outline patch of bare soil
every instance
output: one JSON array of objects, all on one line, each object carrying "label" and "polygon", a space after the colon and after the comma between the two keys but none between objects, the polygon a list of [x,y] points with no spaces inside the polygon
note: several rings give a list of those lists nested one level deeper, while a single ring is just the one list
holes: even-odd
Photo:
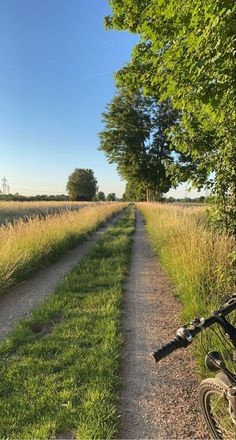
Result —
[{"label": "patch of bare soil", "polygon": [[38,336],[45,336],[51,333],[52,331],[52,326],[49,324],[41,323],[37,323],[39,324],[35,324],[32,328],[33,333]]},{"label": "patch of bare soil", "polygon": [[56,436],[56,440],[74,440],[75,438],[74,434],[71,432],[66,432],[62,433],[58,433]]},{"label": "patch of bare soil", "polygon": [[[118,220],[123,215],[123,211],[107,222],[107,224],[91,235],[85,242],[80,244],[76,247],[66,252],[57,262],[42,270],[38,271],[35,275],[25,282],[11,289],[4,295],[0,299],[0,340],[4,338],[11,329],[16,325],[17,321],[28,315],[31,311],[45,299],[49,294],[53,292],[60,279],[72,270],[73,266],[77,264],[95,243],[103,233]],[[50,333],[50,328],[44,329],[35,333],[41,334],[41,335]]]},{"label": "patch of bare soil", "polygon": [[158,364],[155,363],[151,355],[160,345],[172,339],[179,325],[178,315],[180,311],[180,305],[172,294],[171,284],[154,255],[145,230],[141,214],[137,211],[137,227],[134,236],[133,254],[130,271],[127,282],[124,301],[123,318],[124,345],[122,355],[121,370],[123,385],[120,397],[119,413],[120,417],[119,439],[156,439],[160,440],[209,439],[201,414],[198,401],[198,391],[199,381],[193,374],[195,363],[189,349],[179,350]]}]

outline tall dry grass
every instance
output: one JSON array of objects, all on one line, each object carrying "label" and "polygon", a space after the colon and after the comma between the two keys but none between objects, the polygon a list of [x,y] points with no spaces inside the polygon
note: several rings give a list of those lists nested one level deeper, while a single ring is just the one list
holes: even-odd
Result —
[{"label": "tall dry grass", "polygon": [[155,249],[165,270],[170,276],[173,281],[176,291],[183,304],[183,318],[188,320],[199,314],[205,315],[217,306],[218,306],[223,297],[232,294],[235,287],[235,279],[232,266],[230,260],[230,255],[234,248],[234,238],[213,231],[206,227],[206,218],[204,208],[188,208],[157,204],[147,203],[138,205],[145,218],[148,231],[150,235]]},{"label": "tall dry grass", "polygon": [[47,214],[51,214],[58,211],[73,210],[79,209],[84,206],[89,205],[94,206],[94,202],[68,202],[48,201],[28,202],[6,201],[0,201],[0,224],[5,223],[9,221],[17,220],[23,217],[29,216],[31,217],[37,215]]},{"label": "tall dry grass", "polygon": [[66,201],[15,201],[0,201],[0,209],[7,210],[17,211],[18,209],[22,209],[35,208],[35,209],[39,208],[39,209],[43,208],[47,209],[48,207],[73,206],[88,204],[94,203],[92,202],[88,202]]},{"label": "tall dry grass", "polygon": [[[189,322],[196,316],[206,317],[211,314],[211,311],[218,308],[224,298],[232,294],[235,288],[235,276],[232,265],[231,258],[234,248],[234,238],[212,231],[207,224],[205,208],[189,208],[147,203],[138,205],[146,221],[146,226],[149,233],[155,250],[163,267],[172,279],[176,294],[182,302],[182,320],[185,324]],[[221,351],[224,357],[227,366],[233,371],[235,366],[231,359],[232,350],[228,353],[226,344],[217,337],[217,332],[214,328],[214,333],[209,329],[204,332],[202,339],[196,338],[193,345],[196,356],[199,372],[203,377],[210,374],[205,369],[204,360],[206,352],[213,350]],[[236,313],[232,313],[229,320],[235,325]]]},{"label": "tall dry grass", "polygon": [[0,292],[5,290],[14,283],[24,280],[35,270],[54,260],[67,249],[79,243],[87,234],[95,229],[113,215],[127,205],[123,203],[115,203],[113,204],[104,204],[91,207],[87,207],[78,211],[69,211],[53,216],[49,216],[42,220],[38,218],[30,219],[28,222],[20,221],[13,225],[9,224],[5,226],[0,227]]}]

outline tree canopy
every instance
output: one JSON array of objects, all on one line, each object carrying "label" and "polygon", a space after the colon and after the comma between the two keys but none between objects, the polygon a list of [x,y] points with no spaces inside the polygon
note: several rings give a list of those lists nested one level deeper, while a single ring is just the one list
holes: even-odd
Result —
[{"label": "tree canopy", "polygon": [[116,194],[114,193],[109,193],[107,196],[107,201],[116,201]]},{"label": "tree canopy", "polygon": [[139,34],[140,38],[133,52],[131,61],[117,72],[116,77],[118,87],[124,87],[130,91],[142,89],[147,96],[158,96],[159,102],[170,100],[171,104],[181,115],[179,122],[171,131],[173,142],[177,150],[191,157],[193,164],[191,178],[197,189],[209,185],[217,196],[221,208],[228,220],[232,219],[236,196],[235,99],[236,94],[235,85],[235,45],[236,23],[235,17],[236,5],[233,0],[193,0],[189,1],[169,0],[110,0],[113,14],[105,19],[107,28],[126,30]]},{"label": "tree canopy", "polygon": [[66,188],[69,194],[69,196],[72,200],[81,201],[92,201],[95,196],[97,189],[97,181],[94,175],[94,172],[90,169],[84,169],[76,168],[73,173],[69,176],[68,181]]},{"label": "tree canopy", "polygon": [[185,155],[176,153],[170,137],[166,131],[178,123],[179,116],[177,111],[173,110],[169,100],[158,103],[155,98],[146,97],[140,92],[126,93],[125,89],[119,91],[107,106],[106,110],[103,114],[104,129],[100,134],[100,147],[105,153],[111,163],[116,163],[119,173],[124,179],[135,187],[136,197],[143,199],[143,192],[148,192],[149,198],[157,200],[161,194],[168,191],[173,183],[176,172],[176,166],[189,171],[190,164]]},{"label": "tree canopy", "polygon": [[96,200],[101,201],[105,201],[106,199],[104,192],[100,191],[96,194]]}]

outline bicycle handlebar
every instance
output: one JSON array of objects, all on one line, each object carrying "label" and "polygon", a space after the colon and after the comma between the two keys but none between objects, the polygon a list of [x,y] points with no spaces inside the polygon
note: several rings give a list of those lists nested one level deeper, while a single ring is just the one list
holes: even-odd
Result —
[{"label": "bicycle handlebar", "polygon": [[179,336],[176,336],[175,338],[165,345],[163,346],[155,352],[154,351],[153,356],[156,362],[158,362],[162,359],[170,354],[177,349],[181,348],[186,347],[191,343]]},{"label": "bicycle handlebar", "polygon": [[236,309],[236,294],[233,294],[224,306],[218,310],[212,312],[212,316],[205,320],[196,318],[189,326],[180,328],[177,333],[176,337],[153,353],[153,356],[156,362],[158,362],[170,354],[177,349],[187,347],[191,343],[193,338],[204,328],[210,327],[213,323],[219,322],[220,318],[223,317],[231,312]]}]

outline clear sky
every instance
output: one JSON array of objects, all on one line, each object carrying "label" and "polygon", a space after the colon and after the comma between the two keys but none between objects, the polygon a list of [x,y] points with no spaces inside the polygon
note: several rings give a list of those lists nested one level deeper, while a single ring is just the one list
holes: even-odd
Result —
[{"label": "clear sky", "polygon": [[[50,193],[64,193],[68,176],[76,167],[93,169],[99,185],[99,189],[106,193],[115,192],[119,197],[124,191],[124,185],[117,173],[115,166],[108,164],[103,152],[98,151],[99,142],[98,133],[102,129],[101,114],[107,103],[114,97],[115,88],[113,73],[129,60],[131,51],[137,40],[133,35],[123,32],[105,31],[102,18],[109,13],[108,1],[101,0],[0,0],[0,179],[6,176],[12,193],[19,192],[23,194]],[[175,194],[184,196],[184,191]]]}]

